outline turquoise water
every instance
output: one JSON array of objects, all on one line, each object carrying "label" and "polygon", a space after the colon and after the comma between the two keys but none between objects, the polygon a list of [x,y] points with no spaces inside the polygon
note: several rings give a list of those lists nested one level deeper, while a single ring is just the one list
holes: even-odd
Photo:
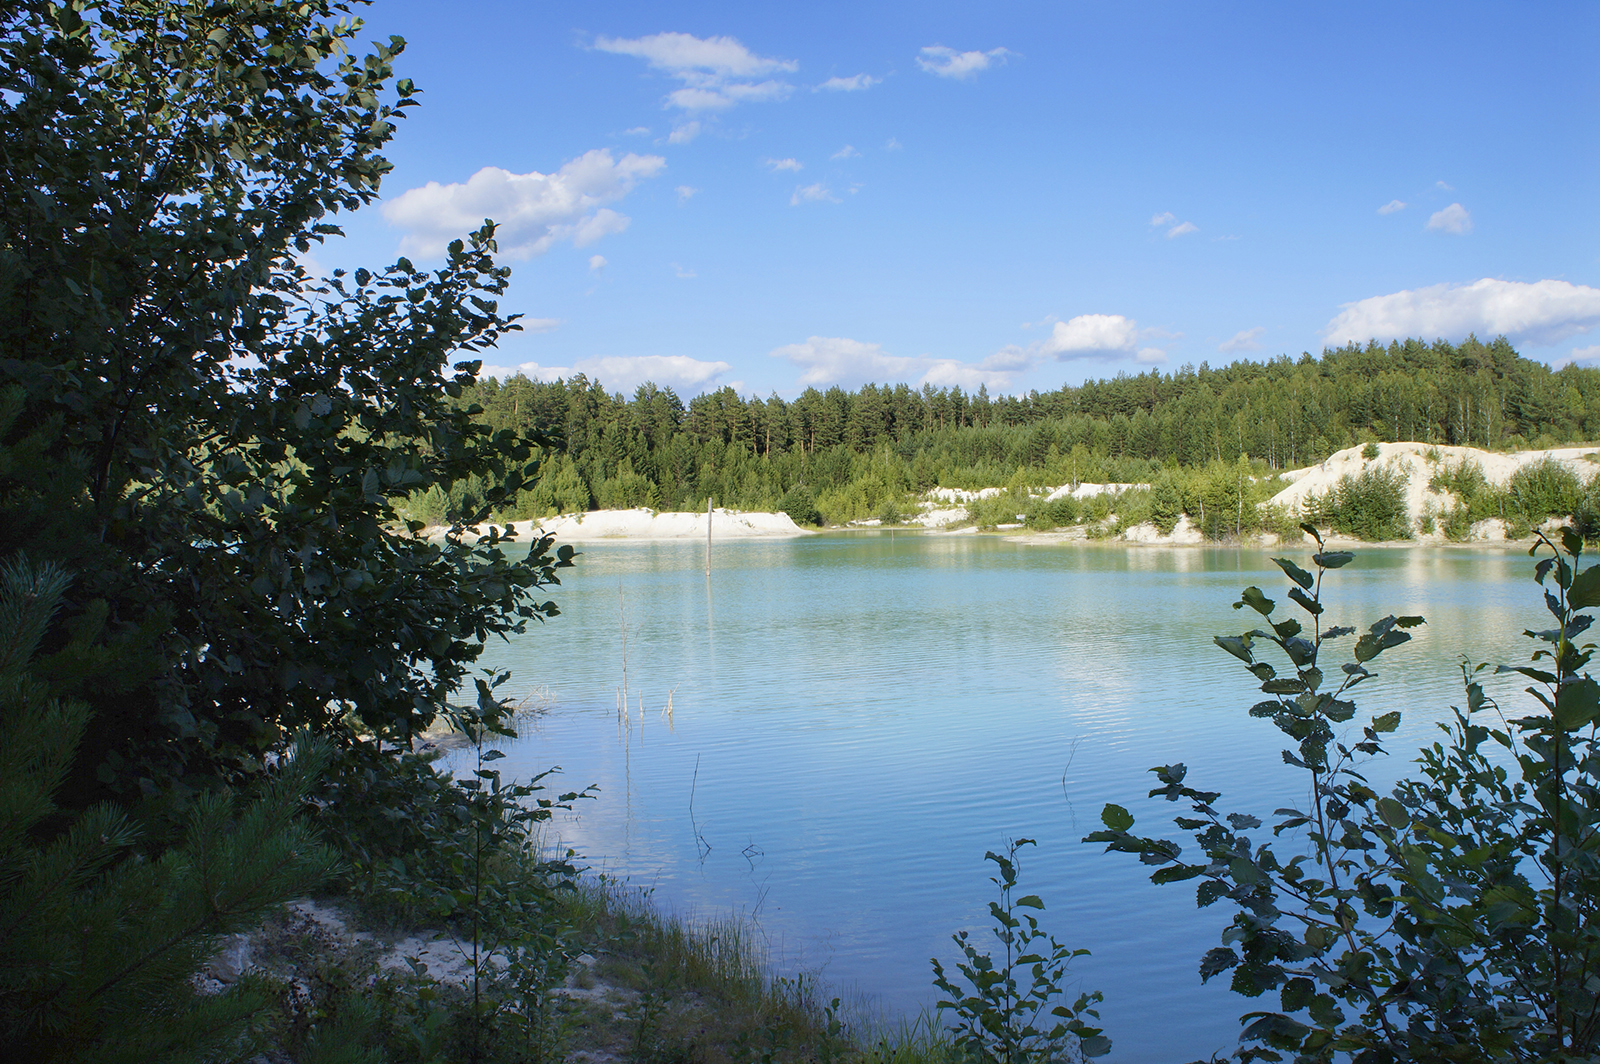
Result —
[{"label": "turquoise water", "polygon": [[[1105,991],[1102,1014],[1117,1062],[1188,1060],[1234,1045],[1240,1013],[1265,1005],[1198,982],[1197,964],[1231,915],[1220,905],[1197,911],[1192,884],[1155,888],[1136,860],[1081,843],[1107,800],[1128,806],[1148,833],[1177,834],[1169,819],[1180,807],[1146,799],[1151,766],[1184,760],[1192,782],[1226,792],[1221,808],[1267,814],[1304,796],[1299,776],[1281,763],[1278,732],[1245,712],[1260,697],[1250,677],[1210,639],[1251,628],[1254,616],[1230,609],[1244,585],[1256,584],[1281,601],[1286,582],[1266,552],[1250,549],[1024,545],[998,538],[870,533],[717,544],[708,579],[703,544],[590,544],[553,594],[562,616],[486,653],[485,664],[515,671],[509,688],[545,703],[501,765],[520,777],[559,764],[561,786],[600,785],[599,797],[558,822],[558,833],[596,868],[654,889],[658,902],[683,914],[744,913],[761,929],[779,970],[813,972],[889,1016],[912,1016],[935,1001],[928,958],[952,959],[951,932],[986,927],[990,889],[984,853],[1019,835],[1039,840],[1024,856],[1023,887],[1045,897],[1044,924],[1066,943],[1094,952],[1073,965],[1083,988]],[[1365,625],[1391,612],[1428,618],[1412,643],[1386,653],[1356,701],[1369,713],[1401,708],[1405,721],[1375,779],[1391,778],[1461,698],[1458,660],[1525,660],[1522,631],[1543,613],[1525,553],[1371,548],[1329,579],[1330,622]],[[628,723],[618,721],[625,655]]]}]

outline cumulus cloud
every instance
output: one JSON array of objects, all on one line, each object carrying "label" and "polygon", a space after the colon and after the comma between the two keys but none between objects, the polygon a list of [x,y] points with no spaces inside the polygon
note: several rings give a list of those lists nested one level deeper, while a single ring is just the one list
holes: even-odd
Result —
[{"label": "cumulus cloud", "polygon": [[1149,224],[1153,227],[1158,227],[1171,224],[1177,221],[1176,216],[1170,212],[1163,212],[1152,216]]},{"label": "cumulus cloud", "polygon": [[1199,231],[1199,227],[1191,222],[1185,221],[1167,230],[1165,235],[1169,239],[1175,238]]},{"label": "cumulus cloud", "polygon": [[602,384],[607,390],[626,394],[647,381],[682,392],[693,393],[704,390],[734,368],[725,361],[705,361],[683,356],[610,356],[576,360],[571,366],[544,366],[537,362],[529,362],[514,366],[485,366],[481,374],[504,379],[520,373],[534,380],[549,381],[570,378],[580,373]]},{"label": "cumulus cloud", "polygon": [[876,78],[864,73],[848,77],[833,76],[816,87],[820,91],[860,91],[865,90],[881,82],[882,78]]},{"label": "cumulus cloud", "polygon": [[650,128],[645,126],[638,126],[625,130],[623,135],[631,135],[648,136],[651,132]]},{"label": "cumulus cloud", "polygon": [[603,256],[597,254],[590,257],[588,264],[590,270],[596,272],[602,271],[608,264],[608,260]]},{"label": "cumulus cloud", "polygon": [[1084,314],[1065,321],[1055,321],[1050,336],[1043,341],[1041,349],[1044,354],[1063,361],[1084,357],[1135,353],[1140,333],[1136,323],[1122,315]]},{"label": "cumulus cloud", "polygon": [[1442,284],[1373,297],[1344,305],[1323,331],[1329,345],[1418,337],[1459,341],[1471,333],[1486,339],[1503,334],[1514,343],[1548,346],[1600,325],[1600,289],[1550,279],[1527,283],[1485,278],[1469,284]]},{"label": "cumulus cloud", "polygon": [[569,241],[579,248],[627,227],[630,219],[602,205],[623,199],[640,181],[658,174],[666,162],[660,156],[629,154],[615,160],[607,149],[596,149],[570,161],[553,173],[514,174],[497,167],[484,167],[464,183],[441,184],[434,182],[406,191],[381,207],[386,221],[406,232],[400,244],[403,253],[429,259],[443,254],[448,243],[479,227],[486,217],[498,222],[497,238],[502,254],[511,259],[524,259],[545,253],[553,244]]},{"label": "cumulus cloud", "polygon": [[1386,215],[1400,211],[1407,207],[1406,203],[1397,199],[1394,199],[1377,209],[1377,213],[1381,215]]},{"label": "cumulus cloud", "polygon": [[836,203],[840,202],[823,183],[818,182],[807,186],[797,187],[791,197],[790,206],[796,206],[810,202],[825,202]]},{"label": "cumulus cloud", "polygon": [[1265,328],[1259,326],[1238,332],[1232,337],[1218,346],[1218,350],[1225,353],[1231,353],[1252,352],[1260,349],[1259,337],[1265,333]]},{"label": "cumulus cloud", "polygon": [[769,357],[785,359],[804,370],[797,383],[802,386],[822,386],[836,384],[854,389],[873,381],[902,381],[944,387],[959,386],[973,390],[981,385],[1001,389],[1009,386],[1013,370],[1004,367],[993,358],[975,364],[953,359],[895,356],[884,352],[881,345],[847,338],[812,336],[802,343],[786,345],[773,350]]},{"label": "cumulus cloud", "polygon": [[699,189],[685,185],[679,185],[674,189],[680,204],[685,203],[700,191]]},{"label": "cumulus cloud", "polygon": [[1600,358],[1600,345],[1592,345],[1586,347],[1574,348],[1567,357],[1555,361],[1554,365],[1558,368],[1564,365],[1576,362],[1593,362]]},{"label": "cumulus cloud", "polygon": [[792,158],[776,159],[768,158],[763,161],[765,166],[770,170],[774,172],[784,171],[797,172],[803,169],[803,164]]},{"label": "cumulus cloud", "polygon": [[903,146],[896,137],[891,136],[884,144],[884,150],[889,151],[895,151],[902,150]]},{"label": "cumulus cloud", "polygon": [[686,33],[667,32],[633,39],[598,37],[594,45],[598,50],[645,59],[652,69],[659,70],[682,82],[684,86],[668,94],[666,104],[691,113],[726,110],[742,102],[759,102],[783,99],[793,91],[792,85],[771,75],[795,72],[799,67],[795,61],[758,56],[735,38],[724,36],[698,38]]},{"label": "cumulus cloud", "polygon": [[1444,191],[1455,191],[1454,187],[1442,180],[1438,180],[1435,187]]},{"label": "cumulus cloud", "polygon": [[1179,334],[1167,333],[1159,329],[1141,329],[1135,321],[1122,315],[1109,314],[1083,314],[1064,321],[1050,317],[1039,323],[1024,324],[1024,329],[1036,324],[1051,324],[1050,336],[1025,346],[1009,345],[984,361],[985,368],[1019,371],[1049,359],[1063,362],[1090,359],[1109,361],[1129,359],[1137,363],[1150,364],[1165,362],[1168,357],[1162,348],[1139,345],[1142,339],[1158,338],[1175,339]]},{"label": "cumulus cloud", "polygon": [[922,47],[916,61],[920,69],[937,76],[958,79],[967,79],[988,68],[996,61],[1002,61],[1012,53],[1002,46],[988,51],[975,51],[958,52],[941,44]]},{"label": "cumulus cloud", "polygon": [[697,273],[694,269],[683,266],[676,262],[672,262],[671,266],[676,277],[680,279],[692,279],[697,277]]},{"label": "cumulus cloud", "polygon": [[1431,231],[1436,231],[1456,235],[1464,235],[1472,232],[1473,222],[1469,212],[1458,202],[1430,215],[1426,228]]},{"label": "cumulus cloud", "polygon": [[834,160],[841,160],[851,158],[858,157],[862,154],[851,145],[847,144],[829,157]]}]

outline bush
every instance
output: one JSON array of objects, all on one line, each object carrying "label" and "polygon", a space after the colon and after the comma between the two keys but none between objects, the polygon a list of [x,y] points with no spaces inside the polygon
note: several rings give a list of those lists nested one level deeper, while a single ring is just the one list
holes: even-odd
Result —
[{"label": "bush", "polygon": [[1028,511],[1025,523],[1031,529],[1043,531],[1066,527],[1077,524],[1082,508],[1078,500],[1068,495],[1049,501],[1037,501]]},{"label": "bush", "polygon": [[1563,464],[1548,457],[1539,462],[1519,469],[1510,478],[1506,490],[1511,506],[1529,525],[1538,525],[1550,516],[1569,517],[1578,510],[1583,491],[1582,486],[1574,473]]},{"label": "bush", "polygon": [[[1466,705],[1443,730],[1449,738],[1420,751],[1419,772],[1382,797],[1368,785],[1362,761],[1383,754],[1383,736],[1397,730],[1400,712],[1362,717],[1348,692],[1374,675],[1367,666],[1380,654],[1406,642],[1422,617],[1385,617],[1357,638],[1350,663],[1324,673],[1320,661],[1326,642],[1355,634],[1355,628],[1325,625],[1324,576],[1353,560],[1349,552],[1316,552],[1314,576],[1287,559],[1274,559],[1292,582],[1287,596],[1308,614],[1309,632],[1294,618],[1273,619],[1276,604],[1252,586],[1234,606],[1258,613],[1262,627],[1214,642],[1243,663],[1266,698],[1248,711],[1271,722],[1292,742],[1282,759],[1306,774],[1305,806],[1277,810],[1269,842],[1249,834],[1265,826],[1256,815],[1219,811],[1220,792],[1197,789],[1181,763],[1156,767],[1156,795],[1190,806],[1174,823],[1195,838],[1203,857],[1186,861],[1177,842],[1133,835],[1134,817],[1119,805],[1106,805],[1093,840],[1157,866],[1151,878],[1157,884],[1196,881],[1199,906],[1225,902],[1237,910],[1221,941],[1200,960],[1202,981],[1230,972],[1233,990],[1253,999],[1274,992],[1278,1003],[1244,1014],[1239,1060],[1352,1061],[1578,1061],[1600,1055],[1600,864],[1593,855],[1600,828],[1600,686],[1587,672],[1595,646],[1575,642],[1593,620],[1581,610],[1600,606],[1600,566],[1581,567],[1582,539],[1565,529],[1533,571],[1556,627],[1525,633],[1539,643],[1531,667],[1508,669],[1533,680],[1534,705],[1512,718],[1483,689],[1488,666],[1463,667]],[[1277,666],[1259,656],[1270,645],[1285,659]],[[1337,733],[1345,724],[1359,729],[1359,739]]]},{"label": "bush", "polygon": [[1379,466],[1369,466],[1356,476],[1345,475],[1329,492],[1321,496],[1309,495],[1303,503],[1308,523],[1369,541],[1407,539],[1413,536],[1406,505],[1407,478],[1404,473]]},{"label": "bush", "polygon": [[1184,513],[1182,490],[1170,474],[1164,474],[1151,489],[1149,505],[1150,520],[1163,535],[1170,535]]},{"label": "bush", "polygon": [[809,488],[802,484],[791,488],[783,497],[779,505],[780,511],[785,513],[798,524],[804,525],[819,526],[824,522],[815,500]]}]

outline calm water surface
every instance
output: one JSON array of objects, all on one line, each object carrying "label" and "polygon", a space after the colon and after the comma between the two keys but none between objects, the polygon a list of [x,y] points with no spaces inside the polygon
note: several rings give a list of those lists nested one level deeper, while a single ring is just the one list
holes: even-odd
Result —
[{"label": "calm water surface", "polygon": [[[1280,763],[1278,732],[1244,711],[1260,697],[1248,675],[1210,639],[1255,626],[1230,606],[1249,583],[1281,601],[1286,582],[1266,552],[1247,549],[1021,545],[998,538],[870,533],[717,544],[708,580],[702,544],[590,544],[554,594],[563,615],[509,643],[490,646],[484,664],[513,669],[515,693],[539,692],[549,704],[501,764],[520,777],[559,764],[562,786],[599,785],[600,795],[557,825],[593,869],[627,877],[680,914],[743,914],[757,922],[781,971],[811,971],[892,1016],[913,1016],[933,1003],[929,957],[952,958],[951,932],[987,927],[989,851],[1020,835],[1039,840],[1025,855],[1023,886],[1046,899],[1045,925],[1066,943],[1094,951],[1073,966],[1085,989],[1099,988],[1116,1062],[1188,1060],[1233,1046],[1246,1000],[1198,981],[1197,962],[1229,918],[1222,905],[1197,911],[1192,883],[1154,888],[1135,859],[1081,843],[1106,800],[1125,804],[1153,834],[1180,808],[1147,798],[1151,766],[1184,760],[1194,783],[1225,791],[1222,808],[1266,814],[1305,795],[1295,772]],[[1429,621],[1412,642],[1379,658],[1379,677],[1356,691],[1364,712],[1405,711],[1393,758],[1370,775],[1390,779],[1461,698],[1458,661],[1525,659],[1521,629],[1539,623],[1540,605],[1525,553],[1371,548],[1329,579],[1330,622],[1365,625],[1389,613],[1422,613]],[[629,722],[617,719],[625,645]]]}]

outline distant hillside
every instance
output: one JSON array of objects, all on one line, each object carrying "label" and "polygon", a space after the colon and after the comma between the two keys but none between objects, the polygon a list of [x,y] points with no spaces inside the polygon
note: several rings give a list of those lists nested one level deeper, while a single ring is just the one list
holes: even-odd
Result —
[{"label": "distant hillside", "polygon": [[[461,402],[480,406],[479,419],[498,429],[544,433],[562,443],[539,477],[502,516],[524,518],[603,507],[703,511],[708,497],[742,510],[814,511],[833,523],[875,515],[884,505],[919,496],[930,488],[1093,482],[1156,483],[1164,470],[1235,464],[1242,454],[1263,474],[1320,463],[1339,450],[1370,440],[1498,449],[1542,447],[1600,437],[1600,370],[1570,366],[1558,371],[1519,356],[1504,338],[1485,344],[1473,338],[1459,345],[1415,340],[1223,366],[1154,371],[1021,396],[992,397],[984,391],[869,385],[857,391],[808,389],[795,399],[742,397],[728,387],[684,402],[671,390],[644,384],[627,398],[579,375],[563,381],[487,380],[464,391]],[[485,486],[464,481],[447,497],[439,492],[412,500],[415,516],[432,521]]]}]

